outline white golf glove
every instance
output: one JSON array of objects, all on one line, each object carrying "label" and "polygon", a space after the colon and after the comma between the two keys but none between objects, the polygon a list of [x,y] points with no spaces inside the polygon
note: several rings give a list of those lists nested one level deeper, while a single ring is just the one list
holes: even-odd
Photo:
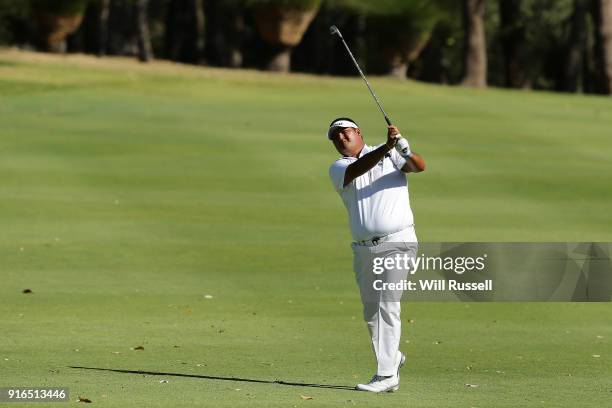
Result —
[{"label": "white golf glove", "polygon": [[403,157],[407,160],[412,154],[408,141],[400,135],[397,135],[397,142],[395,146],[396,151]]}]

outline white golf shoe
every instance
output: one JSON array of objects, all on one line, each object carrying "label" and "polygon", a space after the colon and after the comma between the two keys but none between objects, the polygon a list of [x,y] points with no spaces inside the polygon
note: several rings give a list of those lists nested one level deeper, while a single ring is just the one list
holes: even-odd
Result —
[{"label": "white golf shoe", "polygon": [[406,359],[404,354],[402,352],[400,361],[395,375],[389,376],[382,376],[374,375],[368,384],[357,384],[356,388],[357,390],[373,392],[377,393],[384,392],[393,392],[399,390],[399,383],[400,377],[399,372],[400,368],[404,365]]}]

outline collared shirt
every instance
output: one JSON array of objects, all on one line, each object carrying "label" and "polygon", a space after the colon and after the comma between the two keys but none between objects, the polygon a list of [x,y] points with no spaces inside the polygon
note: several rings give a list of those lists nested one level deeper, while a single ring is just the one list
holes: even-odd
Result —
[{"label": "collared shirt", "polygon": [[[405,174],[400,169],[407,163],[394,148],[386,154],[384,158],[371,169],[344,187],[344,178],[347,167],[358,159],[351,157],[343,157],[337,160],[330,166],[329,174],[334,187],[341,197],[347,210],[352,237],[356,241],[368,240],[400,231],[413,225],[413,215],[410,205],[407,180]],[[358,157],[361,157],[382,145],[372,147],[365,145]]]}]

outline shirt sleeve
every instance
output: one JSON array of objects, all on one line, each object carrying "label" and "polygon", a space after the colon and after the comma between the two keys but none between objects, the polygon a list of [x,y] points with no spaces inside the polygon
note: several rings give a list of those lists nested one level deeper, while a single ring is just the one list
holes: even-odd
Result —
[{"label": "shirt sleeve", "polygon": [[[394,147],[384,156],[389,158],[393,164],[393,165],[398,171],[402,171],[402,167],[407,163],[406,159],[401,156]],[[384,144],[380,144],[380,145],[375,146],[375,149],[378,148]]]},{"label": "shirt sleeve", "polygon": [[333,185],[336,191],[341,191],[345,188],[344,185],[344,179],[346,170],[349,165],[357,159],[354,158],[342,158],[337,160],[330,166],[329,171],[329,175]]},{"label": "shirt sleeve", "polygon": [[392,148],[390,152],[391,156],[390,158],[397,170],[401,171],[402,167],[406,164],[407,160],[399,154],[395,148]]}]

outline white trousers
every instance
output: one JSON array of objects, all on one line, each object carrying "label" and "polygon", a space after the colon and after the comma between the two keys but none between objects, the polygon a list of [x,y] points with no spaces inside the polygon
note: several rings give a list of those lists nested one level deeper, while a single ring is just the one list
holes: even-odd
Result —
[{"label": "white trousers", "polygon": [[393,237],[393,242],[385,242],[375,246],[363,246],[353,243],[354,265],[355,276],[360,292],[363,308],[363,315],[370,335],[372,348],[377,362],[377,376],[389,376],[395,374],[401,358],[399,348],[401,333],[401,291],[376,291],[374,281],[396,282],[407,277],[408,271],[404,269],[387,270],[380,274],[374,274],[373,269],[373,258],[392,257],[399,253],[415,257],[418,247],[416,236],[412,227],[398,236]]}]

